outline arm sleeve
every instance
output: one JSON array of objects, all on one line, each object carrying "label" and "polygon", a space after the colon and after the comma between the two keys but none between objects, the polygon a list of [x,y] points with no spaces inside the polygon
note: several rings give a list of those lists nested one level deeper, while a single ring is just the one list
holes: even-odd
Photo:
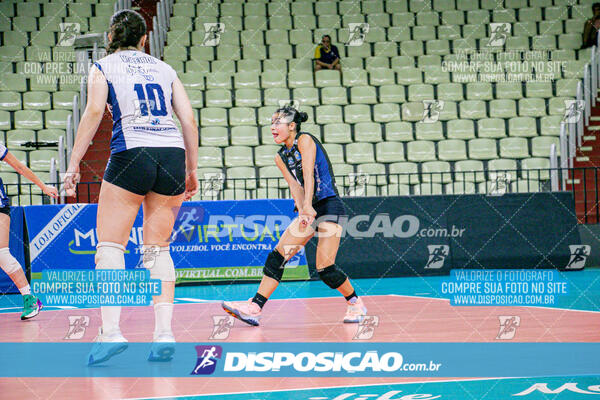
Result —
[{"label": "arm sleeve", "polygon": [[340,58],[337,46],[332,46],[332,51],[336,57],[336,58]]}]

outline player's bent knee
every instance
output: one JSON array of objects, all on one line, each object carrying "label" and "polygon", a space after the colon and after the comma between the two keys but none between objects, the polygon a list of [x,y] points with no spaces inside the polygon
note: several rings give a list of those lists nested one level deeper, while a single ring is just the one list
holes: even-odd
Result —
[{"label": "player's bent knee", "polygon": [[169,246],[162,247],[155,245],[145,245],[142,247],[143,257],[143,264],[145,268],[149,269],[151,279],[157,279],[166,282],[176,282],[176,277],[174,264],[170,253]]},{"label": "player's bent knee", "polygon": [[318,273],[322,281],[332,289],[336,289],[342,285],[346,280],[347,276],[344,272],[340,270],[334,265],[331,265],[321,270],[318,270]]},{"label": "player's bent knee", "polygon": [[96,249],[97,249],[95,259],[96,269],[125,269],[125,262],[124,257],[125,247],[119,243],[109,242],[98,242]]},{"label": "player's bent knee", "polygon": [[12,255],[8,247],[0,249],[0,267],[9,275],[22,270],[20,263]]},{"label": "player's bent knee", "polygon": [[284,271],[285,261],[284,257],[275,249],[268,255],[263,271],[264,275],[276,280],[279,282],[281,281]]}]

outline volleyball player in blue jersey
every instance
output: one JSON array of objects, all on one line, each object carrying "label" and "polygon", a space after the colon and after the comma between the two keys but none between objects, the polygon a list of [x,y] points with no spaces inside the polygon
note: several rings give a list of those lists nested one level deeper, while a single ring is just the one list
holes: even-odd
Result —
[{"label": "volleyball player in blue jersey", "polygon": [[222,307],[231,315],[251,325],[258,326],[263,307],[280,282],[284,271],[285,263],[292,257],[318,232],[319,239],[316,254],[316,268],[321,279],[332,289],[336,289],[346,298],[348,305],[343,321],[347,323],[358,323],[363,319],[367,311],[362,301],[356,294],[353,287],[344,272],[334,264],[343,228],[336,222],[339,216],[345,215],[345,209],[339,196],[331,164],[325,150],[317,138],[307,132],[301,132],[301,123],[307,120],[307,114],[290,107],[284,107],[277,110],[272,118],[271,130],[276,144],[283,144],[275,157],[275,162],[288,184],[299,215],[286,229],[275,248],[268,256],[263,271],[264,275],[256,295],[246,302],[223,302]]}]

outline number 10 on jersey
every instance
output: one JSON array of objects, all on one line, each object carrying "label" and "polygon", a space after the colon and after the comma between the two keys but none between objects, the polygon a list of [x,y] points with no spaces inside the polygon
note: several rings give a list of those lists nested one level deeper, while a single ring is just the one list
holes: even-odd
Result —
[{"label": "number 10 on jersey", "polygon": [[151,83],[144,85],[138,83],[134,85],[134,89],[137,95],[139,102],[139,111],[136,103],[136,115],[143,116],[149,116],[148,108],[152,116],[163,116],[167,115],[167,108],[165,102],[163,90],[159,84]]}]

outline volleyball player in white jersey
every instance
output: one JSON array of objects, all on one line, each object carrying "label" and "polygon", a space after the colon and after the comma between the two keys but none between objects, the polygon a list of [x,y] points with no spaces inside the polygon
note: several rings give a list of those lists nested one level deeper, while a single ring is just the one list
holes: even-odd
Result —
[{"label": "volleyball player in white jersey", "polygon": [[[9,248],[10,226],[10,201],[4,189],[2,180],[0,177],[0,267],[9,277],[17,287],[23,297],[24,310],[21,316],[21,320],[26,320],[35,317],[43,307],[41,301],[31,292],[31,288],[21,265],[11,254]],[[47,195],[56,199],[58,195],[57,189],[51,186],[45,185],[27,166],[23,164],[13,155],[8,150],[4,145],[0,144],[0,161],[4,161],[13,168],[20,174],[35,184]]]},{"label": "volleyball player in white jersey", "polygon": [[[88,98],[86,108],[80,123],[65,181],[66,188],[72,194],[79,178],[79,164],[96,132],[107,103],[112,114],[113,128],[111,143],[111,154],[100,190],[97,219],[98,244],[95,260],[97,269],[125,269],[124,252],[138,210],[143,204],[143,252],[144,266],[150,269],[150,278],[162,280],[162,293],[153,298],[155,315],[154,345],[149,360],[169,360],[174,349],[171,326],[175,280],[175,269],[169,250],[169,242],[177,211],[183,200],[191,198],[198,190],[197,172],[198,131],[192,108],[183,86],[173,69],[162,61],[144,53],[143,49],[147,39],[145,22],[139,13],[129,10],[123,10],[113,15],[110,22],[108,55],[91,66],[88,78]],[[89,364],[101,363],[127,347],[119,326],[121,307],[101,307],[102,324],[95,348],[90,355]],[[179,119],[183,133],[177,128],[172,115],[173,110]]]}]

